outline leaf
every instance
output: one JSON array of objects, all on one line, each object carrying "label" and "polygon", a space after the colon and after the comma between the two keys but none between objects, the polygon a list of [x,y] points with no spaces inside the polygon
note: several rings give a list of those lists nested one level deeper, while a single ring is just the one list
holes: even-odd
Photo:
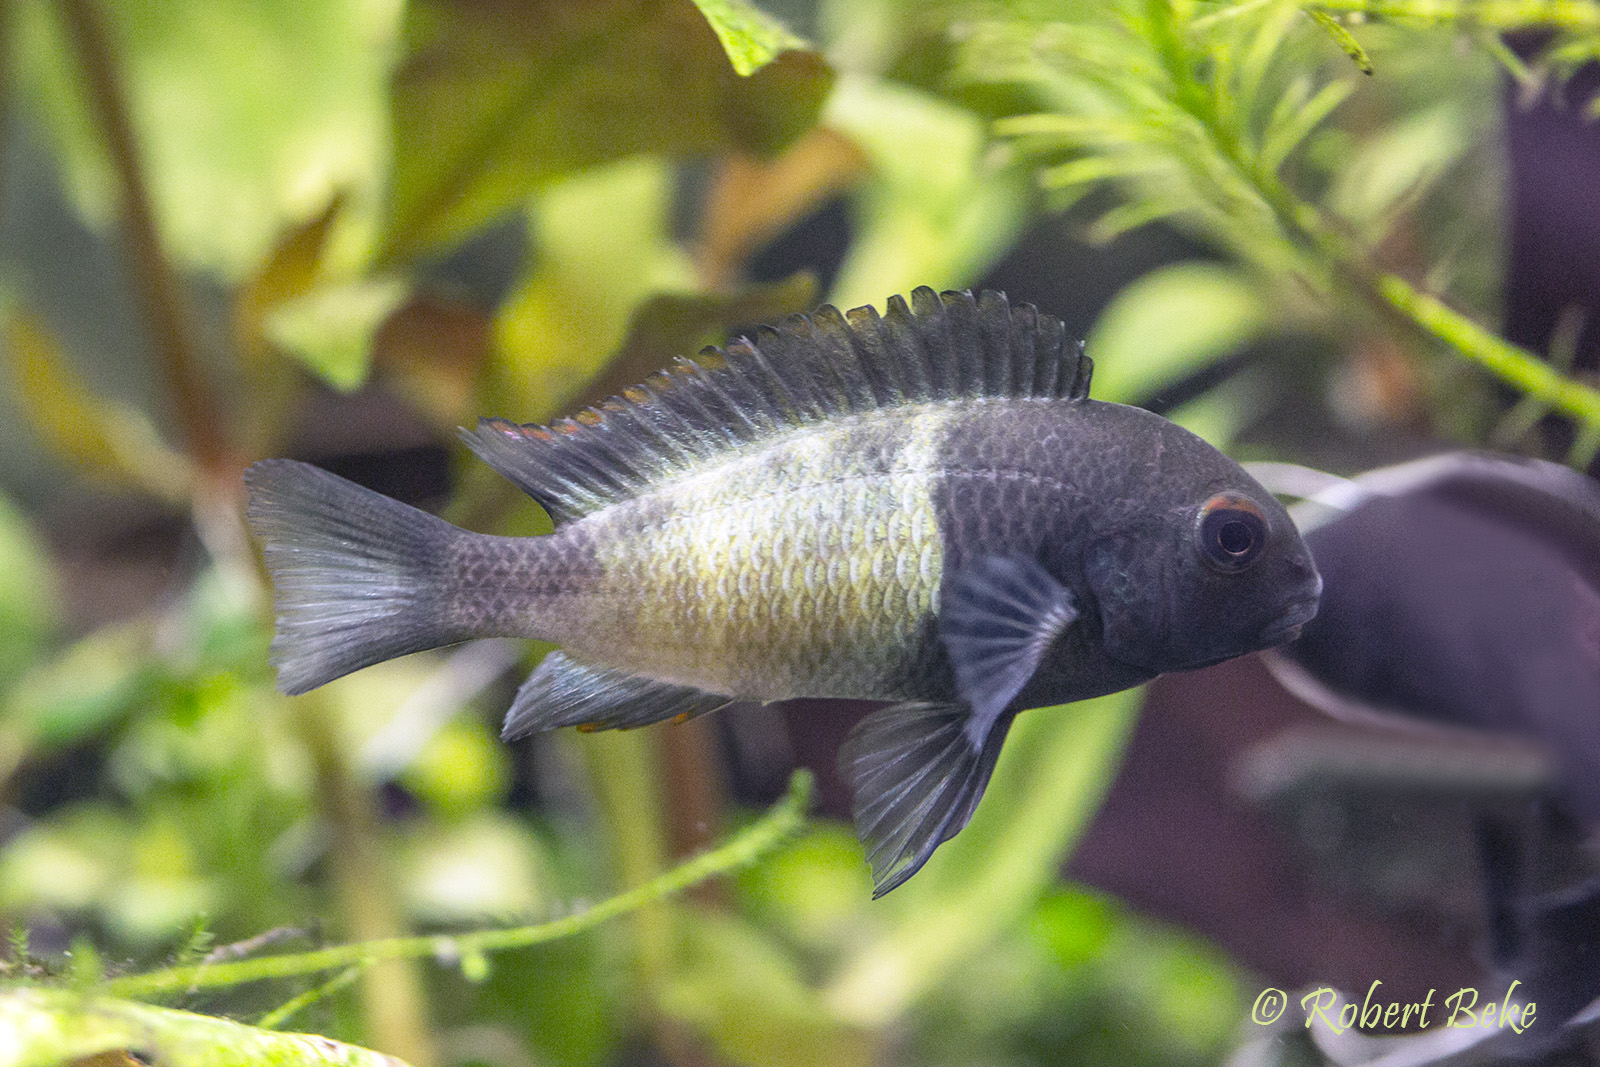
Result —
[{"label": "leaf", "polygon": [[334,388],[345,391],[356,389],[367,379],[375,336],[382,325],[406,297],[409,283],[396,279],[381,277],[319,287],[295,299],[280,303],[267,318],[264,330],[271,341],[298,359]]},{"label": "leaf", "polygon": [[195,476],[187,457],[167,446],[147,416],[132,406],[98,396],[67,362],[62,348],[45,323],[19,309],[13,309],[7,320],[4,350],[9,356],[17,399],[44,442],[57,454],[114,483],[134,487],[175,503],[185,501]]},{"label": "leaf", "polygon": [[247,365],[269,363],[271,347],[266,336],[266,320],[278,304],[306,295],[315,284],[331,230],[345,203],[343,196],[335,196],[316,217],[287,231],[263,263],[254,270],[239,287],[234,302],[234,334],[237,348]]},{"label": "leaf", "polygon": [[524,421],[545,421],[582,396],[582,384],[598,375],[625,340],[633,313],[653,293],[693,290],[695,279],[687,257],[671,238],[671,219],[674,185],[672,171],[658,160],[638,158],[613,164],[555,184],[535,203],[529,225],[536,244],[535,268],[502,306],[495,322],[495,362],[483,396],[484,411]]},{"label": "leaf", "polygon": [[152,636],[149,625],[141,621],[101,628],[68,647],[53,659],[36,665],[22,676],[0,704],[8,725],[24,730],[31,743],[57,747],[69,745],[113,723],[148,692],[157,674],[151,651]]},{"label": "leaf", "polygon": [[782,52],[809,48],[808,43],[790,31],[780,22],[746,0],[693,0],[714,29],[737,73],[744,77],[750,75],[774,60]]},{"label": "leaf", "polygon": [[962,965],[964,961],[1020,922],[1058,875],[1060,864],[1090,819],[1112,777],[1141,702],[1140,690],[1128,690],[1090,701],[1026,712],[1013,725],[989,789],[966,829],[941,847],[921,872],[883,902],[898,910],[897,921],[882,937],[864,938],[827,991],[827,1002],[839,1017],[863,1026],[881,1026],[893,1020]]},{"label": "leaf", "polygon": [[[269,254],[280,233],[313,217],[338,191],[349,193],[350,208],[372,228],[386,156],[385,84],[401,5],[353,0],[124,0],[96,5],[102,11],[165,249],[180,262],[237,281]],[[115,184],[100,133],[89,123],[80,71],[57,18],[59,4],[17,3],[16,62],[20,97],[45,127],[79,214],[98,225],[115,218]]]},{"label": "leaf", "polygon": [[1095,362],[1094,394],[1102,400],[1128,403],[1237,349],[1266,326],[1267,316],[1259,288],[1237,270],[1218,264],[1192,261],[1161,269],[1144,276],[1122,290],[1105,309],[1089,333],[1086,349]]},{"label": "leaf", "polygon": [[870,303],[880,307],[889,295],[923,285],[941,288],[967,285],[1008,248],[1026,220],[1032,186],[1022,169],[1002,170],[986,156],[987,130],[979,115],[916,90],[888,82],[856,78],[841,83],[828,104],[827,124],[867,151],[873,170],[856,197],[858,232],[828,298],[844,307]]},{"label": "leaf", "polygon": [[401,856],[401,891],[408,913],[419,922],[434,925],[462,924],[505,915],[527,915],[549,910],[553,903],[544,856],[526,827],[500,813],[483,812],[459,822],[421,827],[409,835]]},{"label": "leaf", "polygon": [[842,823],[820,822],[763,864],[747,869],[739,878],[741,901],[766,929],[773,930],[786,940],[820,955],[837,956],[852,948],[864,929],[871,928],[872,886],[870,872],[862,860],[862,849],[852,829]]},{"label": "leaf", "polygon": [[419,291],[389,315],[376,332],[372,342],[374,367],[387,373],[419,411],[428,416],[442,430],[453,433],[456,426],[469,423],[478,415],[472,409],[481,374],[492,353],[493,323],[489,314],[473,303]]},{"label": "leaf", "polygon": [[1363,140],[1352,153],[1346,153],[1328,195],[1329,206],[1343,218],[1363,228],[1372,240],[1382,239],[1398,211],[1426,191],[1438,177],[1458,161],[1477,135],[1471,125],[1473,116],[1463,108],[1448,102],[1409,115]]},{"label": "leaf", "polygon": [[437,730],[401,775],[402,782],[411,792],[449,821],[476,814],[502,798],[509,787],[510,771],[508,749],[491,736],[480,718],[457,715]]},{"label": "leaf", "polygon": [[0,1045],[0,1067],[55,1067],[63,1062],[130,1050],[168,1067],[230,1067],[268,1063],[291,1067],[406,1067],[398,1059],[315,1035],[279,1033],[193,1013],[104,998],[86,998],[66,991],[24,988],[0,992],[0,1030],[8,1039]]},{"label": "leaf", "polygon": [[1277,113],[1262,138],[1262,145],[1257,166],[1262,174],[1274,174],[1285,160],[1325,118],[1329,116],[1357,87],[1347,79],[1326,83],[1312,98],[1281,117]]},{"label": "leaf", "polygon": [[390,260],[447,242],[523,203],[529,194],[574,171],[639,154],[693,155],[735,149],[766,156],[779,151],[813,123],[831,82],[831,74],[816,52],[787,51],[747,78],[734,73],[712,28],[690,0],[573,0],[469,2],[462,0],[420,0],[407,9],[405,58],[395,78],[391,109],[395,143],[391,214],[382,255]]},{"label": "leaf", "polygon": [[1305,8],[1306,13],[1328,32],[1363,73],[1370,76],[1374,74],[1373,64],[1358,40],[1337,19],[1325,12],[1314,8]]}]

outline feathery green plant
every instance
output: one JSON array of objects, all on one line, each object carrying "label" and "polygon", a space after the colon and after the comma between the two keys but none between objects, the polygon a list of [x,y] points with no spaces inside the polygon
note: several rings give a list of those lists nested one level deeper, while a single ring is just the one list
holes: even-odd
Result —
[{"label": "feathery green plant", "polygon": [[[1002,118],[996,131],[1039,164],[1042,184],[1064,205],[1108,186],[1117,195],[1092,226],[1102,240],[1163,218],[1196,232],[1271,278],[1293,278],[1318,301],[1339,310],[1364,309],[1489,370],[1545,408],[1559,410],[1581,425],[1573,460],[1588,459],[1600,436],[1600,393],[1501,338],[1423,287],[1384,266],[1377,245],[1421,190],[1402,188],[1370,218],[1347,218],[1329,201],[1333,180],[1307,160],[1310,138],[1358,89],[1373,63],[1349,24],[1367,18],[1458,28],[1526,81],[1556,78],[1600,47],[1600,6],[1579,2],[1444,2],[1440,0],[1244,0],[1228,4],[1191,0],[1118,0],[1074,7],[1077,17],[1058,21],[998,20],[977,24],[969,38],[962,77],[972,82],[1020,84],[1038,101],[1038,111]],[[1537,28],[1559,31],[1531,65],[1518,60],[1497,37],[1503,31]],[[1320,50],[1329,35],[1354,63],[1325,64]]]}]

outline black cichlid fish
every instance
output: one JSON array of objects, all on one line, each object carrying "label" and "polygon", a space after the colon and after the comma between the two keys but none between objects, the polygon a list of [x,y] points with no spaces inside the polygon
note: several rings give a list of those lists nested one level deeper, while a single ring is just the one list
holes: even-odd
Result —
[{"label": "black cichlid fish", "polygon": [[272,655],[285,693],[302,693],[353,670],[404,654],[494,634],[558,643],[518,692],[503,726],[506,740],[557,727],[622,728],[701,714],[733,702],[826,696],[893,702],[861,722],[840,757],[855,797],[854,813],[880,895],[902,883],[967,822],[985,788],[1012,719],[1022,709],[1085,699],[1287,641],[1315,614],[1321,579],[1285,510],[1233,461],[1188,432],[1146,411],[1087,399],[1091,364],[1057,320],[990,291],[979,296],[921,288],[886,311],[819,309],[674,366],[601,406],[545,428],[490,419],[462,435],[470,448],[544,507],[557,525],[551,536],[515,539],[474,534],[305,464],[271,459],[249,469],[250,518],[276,585],[278,620]]}]

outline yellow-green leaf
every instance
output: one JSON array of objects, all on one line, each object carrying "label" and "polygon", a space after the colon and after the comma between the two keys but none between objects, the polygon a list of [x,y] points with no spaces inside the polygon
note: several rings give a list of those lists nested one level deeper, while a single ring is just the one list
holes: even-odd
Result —
[{"label": "yellow-green leaf", "polygon": [[[102,14],[166,251],[181,263],[235,280],[244,277],[269,251],[282,230],[310,218],[337,192],[349,192],[351,212],[373,229],[386,158],[384,92],[401,4],[363,0],[124,0],[94,5]],[[115,180],[100,132],[89,122],[83,77],[61,21],[62,5],[35,1],[15,4],[17,93],[50,136],[68,191],[82,215],[101,225],[116,217]]]},{"label": "yellow-green leaf", "polygon": [[378,278],[324,286],[279,304],[265,321],[265,333],[270,340],[302,361],[335,388],[348,391],[359,387],[366,379],[372,356],[375,334],[407,296],[408,284],[395,278]]},{"label": "yellow-green leaf", "polygon": [[[639,154],[696,155],[732,148],[767,155],[780,150],[815,121],[832,75],[815,51],[786,51],[746,78],[734,73],[712,27],[691,0],[555,0],[543,3],[469,3],[464,0],[419,0],[408,8],[405,58],[395,78],[392,107],[395,142],[391,216],[384,244],[386,258],[406,256],[453,239],[525,202],[529,194],[557,178],[598,164]],[[590,225],[602,229],[611,221],[596,217]]]},{"label": "yellow-green leaf", "polygon": [[814,276],[802,273],[769,285],[758,285],[721,293],[661,294],[647,299],[633,314],[627,335],[614,358],[584,393],[583,401],[594,404],[644,379],[650,374],[669,365],[675,355],[691,356],[708,344],[721,343],[729,328],[769,323],[814,306],[818,294]]},{"label": "yellow-green leaf", "polygon": [[1095,361],[1095,396],[1115,402],[1129,402],[1228,354],[1260,332],[1268,322],[1260,288],[1237,270],[1220,264],[1193,262],[1169,266],[1142,277],[1122,290],[1103,312],[1088,336],[1087,351]]},{"label": "yellow-green leaf", "polygon": [[693,0],[715,31],[737,73],[743,76],[751,75],[772,61],[781,53],[809,47],[806,41],[790,31],[779,21],[745,0]]},{"label": "yellow-green leaf", "polygon": [[132,1049],[168,1067],[230,1067],[268,1063],[289,1067],[405,1067],[398,1059],[316,1035],[278,1033],[204,1015],[119,1000],[83,997],[62,990],[15,989],[0,993],[0,1067],[52,1067],[65,1062]]}]

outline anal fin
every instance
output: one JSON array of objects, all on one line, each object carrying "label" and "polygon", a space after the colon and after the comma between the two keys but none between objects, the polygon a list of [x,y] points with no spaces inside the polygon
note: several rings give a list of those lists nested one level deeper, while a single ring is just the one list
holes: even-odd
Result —
[{"label": "anal fin", "polygon": [[1000,716],[975,743],[971,735],[972,711],[962,704],[903,703],[876,711],[859,723],[841,750],[839,767],[854,791],[853,816],[858,835],[865,846],[875,885],[875,900],[903,883],[925,864],[936,848],[966,826],[989,781],[1013,715]]},{"label": "anal fin", "polygon": [[510,742],[533,733],[574,725],[588,730],[627,729],[666,720],[683,720],[732,704],[731,698],[693,688],[665,683],[616,670],[579,663],[558,651],[549,653],[519,689],[504,722],[501,738]]}]

